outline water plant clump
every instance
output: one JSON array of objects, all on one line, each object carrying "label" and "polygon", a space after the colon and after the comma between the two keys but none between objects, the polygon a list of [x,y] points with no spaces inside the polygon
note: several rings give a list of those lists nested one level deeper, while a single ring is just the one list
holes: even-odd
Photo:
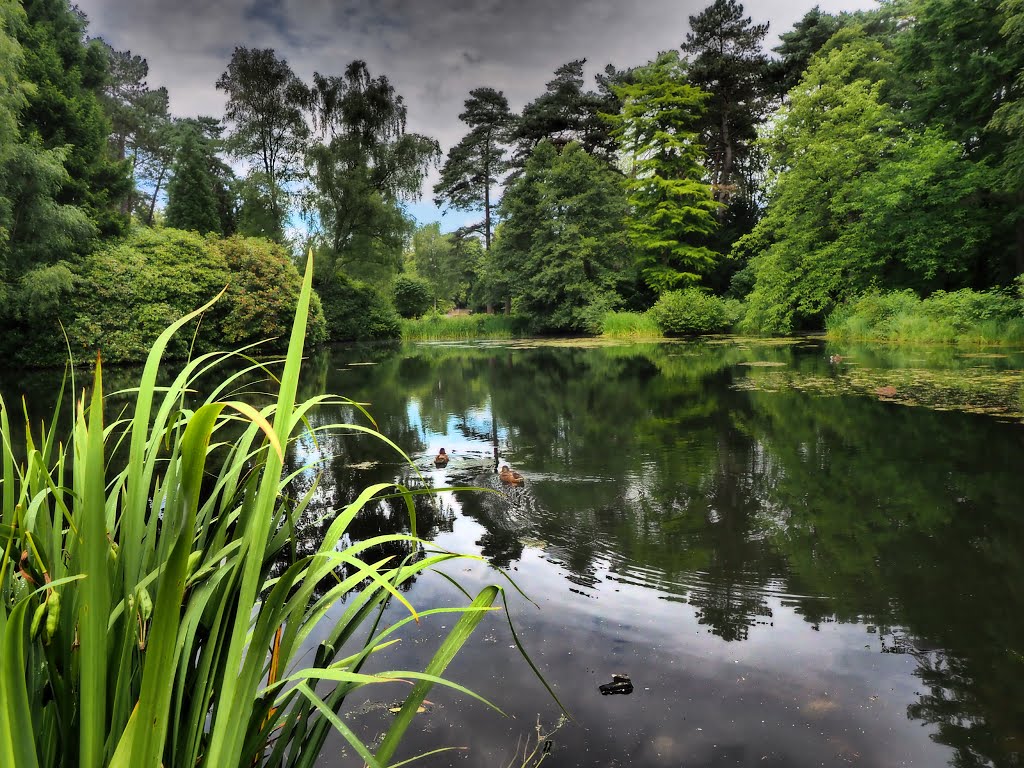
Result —
[{"label": "water plant clump", "polygon": [[446,316],[436,312],[429,312],[421,317],[414,319],[406,319],[401,322],[401,336],[406,341],[433,341],[483,339],[510,339],[523,335],[515,320],[508,316],[482,313],[478,314]]},{"label": "water plant clump", "polygon": [[[223,378],[199,404],[192,399],[194,381],[240,353],[207,353],[188,362],[169,386],[156,386],[161,356],[175,332],[209,308],[213,302],[175,322],[155,341],[133,396],[131,416],[105,414],[102,364],[98,359],[90,389],[77,401],[68,441],[58,440],[60,406],[48,426],[26,427],[24,451],[11,442],[13,411],[0,400],[0,429],[3,437],[0,518],[0,765],[49,766],[72,763],[83,766],[314,766],[329,731],[336,730],[368,766],[389,765],[403,735],[432,685],[447,685],[468,696],[476,695],[443,677],[447,666],[503,592],[499,585],[485,586],[467,605],[417,612],[402,594],[403,584],[458,555],[434,549],[417,538],[411,491],[391,484],[372,485],[337,513],[317,551],[275,568],[317,486],[296,500],[286,493],[294,476],[284,471],[286,453],[298,436],[328,430],[363,432],[395,445],[371,426],[338,424],[312,429],[307,416],[315,407],[345,399],[323,394],[300,403],[296,397],[312,289],[309,259],[275,401],[259,408],[229,396],[241,377],[263,367],[255,363]],[[423,671],[366,671],[363,665],[386,650],[402,627],[434,613],[455,613],[458,618]],[[349,694],[368,685],[389,685],[388,695],[405,697],[387,733],[372,752],[338,716]],[[405,499],[410,516],[409,534],[389,534],[337,548],[349,524],[366,506],[396,495]],[[416,556],[367,562],[365,554],[390,541],[413,545]],[[382,612],[390,600],[404,605],[409,615],[384,627]],[[117,450],[127,453],[124,465],[109,460]]]}]

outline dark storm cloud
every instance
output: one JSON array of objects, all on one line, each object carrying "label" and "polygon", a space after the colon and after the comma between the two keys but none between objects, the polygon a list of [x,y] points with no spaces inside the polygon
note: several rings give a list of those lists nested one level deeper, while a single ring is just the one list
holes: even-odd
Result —
[{"label": "dark storm cloud", "polygon": [[[151,68],[150,84],[168,86],[175,115],[222,114],[224,99],[213,87],[236,45],[275,48],[301,77],[308,79],[314,71],[337,75],[351,59],[365,58],[373,74],[386,74],[409,105],[409,129],[436,137],[446,151],[463,135],[457,116],[470,89],[485,85],[503,90],[516,110],[540,93],[556,67],[572,59],[587,58],[591,75],[610,63],[620,67],[639,65],[654,57],[658,51],[678,47],[688,30],[688,18],[709,3],[696,0],[517,0],[198,0],[80,0],[79,6],[91,19],[90,33],[147,58]],[[755,22],[771,20],[771,38],[790,27],[816,0],[765,0],[745,4]],[[870,6],[870,0],[817,0],[825,11]]]}]

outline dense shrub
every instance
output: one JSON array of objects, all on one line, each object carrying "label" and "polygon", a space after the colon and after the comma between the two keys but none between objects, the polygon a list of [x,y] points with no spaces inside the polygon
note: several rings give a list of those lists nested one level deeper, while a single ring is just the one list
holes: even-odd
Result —
[{"label": "dense shrub", "polygon": [[839,340],[875,340],[934,343],[1015,343],[1024,339],[1024,299],[1006,291],[975,291],[965,289],[953,292],[938,291],[923,300],[911,291],[866,294],[837,307],[828,317],[826,325],[830,337]]},{"label": "dense shrub", "polygon": [[382,295],[370,286],[339,273],[319,287],[328,336],[331,341],[367,341],[399,338],[401,334],[400,319],[396,311]]},{"label": "dense shrub", "polygon": [[650,312],[661,331],[667,335],[681,335],[723,332],[730,327],[730,311],[735,309],[728,307],[723,299],[694,288],[663,293]]},{"label": "dense shrub", "polygon": [[[301,278],[288,253],[281,245],[262,238],[236,236],[215,242],[215,247],[222,253],[231,276],[226,297],[228,312],[221,326],[225,341],[232,346],[263,339],[275,339],[268,346],[277,351],[287,349],[288,332],[293,318],[301,284]],[[307,344],[319,344],[327,341],[327,330],[319,298],[315,293],[311,301],[311,315],[307,331]]]},{"label": "dense shrub", "polygon": [[403,275],[395,279],[392,285],[392,291],[394,306],[400,316],[407,319],[416,318],[422,316],[431,308],[432,302],[431,292],[429,284],[421,278]]},{"label": "dense shrub", "polygon": [[[264,353],[285,348],[300,285],[299,274],[284,250],[261,239],[240,237],[223,240],[173,229],[139,229],[91,254],[74,266],[70,290],[63,290],[63,301],[46,317],[27,317],[17,345],[4,344],[9,355],[20,365],[61,365],[67,360],[64,331],[76,362],[91,359],[99,350],[107,362],[130,362],[144,359],[153,341],[170,323],[208,302],[228,285],[226,293],[190,331],[177,334],[167,351],[168,359],[182,359],[192,351],[231,348],[274,337],[278,339],[260,347]],[[313,344],[326,338],[322,312],[315,302],[309,322],[308,341]]]}]

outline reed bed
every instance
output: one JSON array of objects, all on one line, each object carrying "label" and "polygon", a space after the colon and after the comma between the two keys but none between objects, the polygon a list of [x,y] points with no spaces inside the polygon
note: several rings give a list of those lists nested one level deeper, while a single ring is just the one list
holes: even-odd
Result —
[{"label": "reed bed", "polygon": [[605,313],[602,323],[602,336],[613,338],[640,339],[663,338],[663,333],[651,313],[618,311]]},{"label": "reed bed", "polygon": [[[417,539],[412,491],[391,484],[370,486],[337,514],[316,553],[291,559],[281,573],[270,568],[288,549],[296,521],[308,506],[316,486],[300,499],[289,498],[290,475],[282,470],[290,443],[312,429],[306,416],[319,405],[341,399],[326,394],[298,403],[296,397],[311,292],[311,253],[274,403],[259,408],[229,397],[238,380],[261,364],[227,376],[197,405],[193,383],[236,354],[206,354],[187,363],[168,387],[155,384],[162,354],[173,334],[211,305],[179,320],[159,337],[149,355],[128,416],[104,413],[103,367],[98,360],[89,390],[78,399],[67,443],[58,439],[59,406],[49,424],[26,426],[24,451],[15,452],[10,425],[21,414],[0,402],[0,431],[3,435],[0,543],[0,765],[29,768],[67,765],[163,768],[282,766],[313,767],[331,728],[338,732],[369,767],[389,766],[402,736],[431,686],[444,685],[476,697],[443,674],[480,621],[504,599],[502,586],[488,585],[461,607],[415,611],[400,591],[410,579],[457,557]],[[458,618],[424,671],[364,672],[366,661],[385,652],[402,626],[434,613],[456,613]],[[389,686],[387,696],[405,695],[403,706],[376,749],[371,751],[339,717],[347,697],[366,686]],[[337,551],[338,542],[361,509],[396,494],[406,498],[411,533],[376,537]],[[415,544],[411,557],[369,562],[362,557],[377,546],[398,541]],[[409,614],[388,627],[382,621],[384,606],[394,600]],[[370,433],[390,443],[371,426],[340,424],[320,428]]]},{"label": "reed bed", "polygon": [[513,319],[505,315],[477,314],[452,316],[430,313],[420,318],[402,320],[401,325],[402,339],[410,341],[451,341],[478,339],[510,339],[522,335]]}]

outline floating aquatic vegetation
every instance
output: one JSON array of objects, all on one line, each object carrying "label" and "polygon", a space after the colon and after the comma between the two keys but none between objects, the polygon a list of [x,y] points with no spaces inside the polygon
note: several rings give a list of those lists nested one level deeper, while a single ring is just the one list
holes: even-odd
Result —
[{"label": "floating aquatic vegetation", "polygon": [[736,390],[770,392],[793,390],[821,396],[866,395],[908,407],[919,406],[937,410],[951,410],[989,415],[1024,421],[1024,370],[999,370],[985,365],[954,370],[927,368],[886,368],[850,367],[832,376],[807,374],[791,369],[760,372],[737,380],[731,387]]}]

